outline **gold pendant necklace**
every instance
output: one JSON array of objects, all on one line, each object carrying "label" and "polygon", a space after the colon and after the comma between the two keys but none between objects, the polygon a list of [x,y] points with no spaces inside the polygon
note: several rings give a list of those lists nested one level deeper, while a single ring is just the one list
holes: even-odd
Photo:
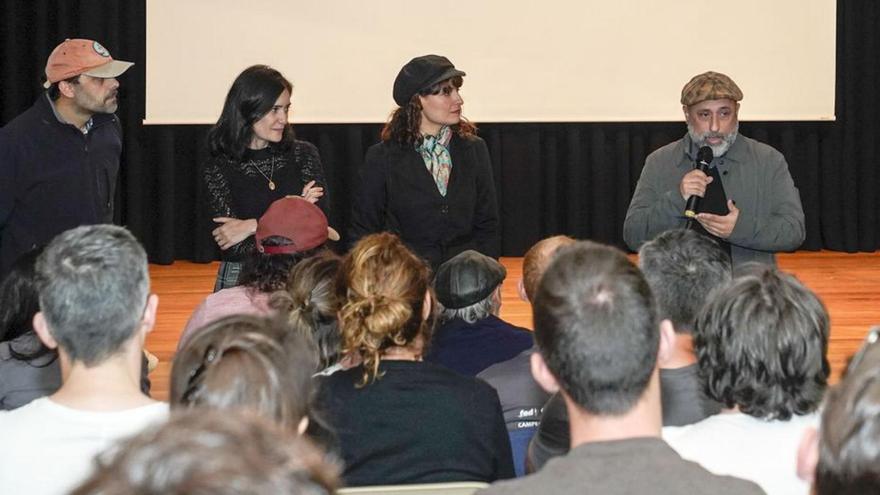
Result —
[{"label": "gold pendant necklace", "polygon": [[271,164],[270,175],[268,176],[258,167],[256,163],[252,162],[251,163],[254,167],[268,182],[268,188],[272,191],[276,190],[276,185],[273,180],[274,176],[274,165],[275,159],[274,154],[271,159]]}]

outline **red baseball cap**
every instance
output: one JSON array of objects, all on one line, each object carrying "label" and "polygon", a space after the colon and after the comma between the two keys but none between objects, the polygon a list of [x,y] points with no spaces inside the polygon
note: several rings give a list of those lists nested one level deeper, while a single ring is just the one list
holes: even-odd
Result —
[{"label": "red baseball cap", "polygon": [[131,62],[114,60],[107,49],[96,41],[84,39],[66,39],[53,50],[48,59],[45,70],[46,80],[43,87],[48,88],[54,83],[82,74],[100,78],[115,78],[122,74],[134,64]]},{"label": "red baseball cap", "polygon": [[[335,241],[340,239],[339,235],[335,230],[328,226],[327,218],[319,208],[309,201],[297,196],[291,196],[274,201],[258,221],[258,225],[256,233],[256,243],[258,251],[268,254],[289,254],[306,251],[322,245],[329,239]],[[279,246],[263,246],[263,240],[271,236],[281,236],[293,242],[289,245]]]}]

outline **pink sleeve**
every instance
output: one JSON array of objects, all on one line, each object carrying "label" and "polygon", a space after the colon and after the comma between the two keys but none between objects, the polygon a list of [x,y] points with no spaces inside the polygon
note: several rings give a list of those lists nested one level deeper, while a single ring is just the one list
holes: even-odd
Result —
[{"label": "pink sleeve", "polygon": [[194,334],[196,330],[200,328],[206,324],[208,315],[207,306],[207,299],[204,299],[193,312],[190,318],[184,328],[180,336],[178,343],[178,350],[182,348],[183,344]]}]

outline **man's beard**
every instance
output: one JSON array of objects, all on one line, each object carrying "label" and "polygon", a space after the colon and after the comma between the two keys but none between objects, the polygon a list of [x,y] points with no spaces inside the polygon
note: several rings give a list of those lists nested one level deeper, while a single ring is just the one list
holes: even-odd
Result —
[{"label": "man's beard", "polygon": [[[688,133],[691,139],[697,147],[709,146],[712,150],[715,158],[722,156],[726,153],[735,141],[738,135],[738,127],[738,122],[735,127],[730,133],[726,134],[708,131],[698,135],[691,125],[687,124]],[[718,137],[723,140],[715,145],[711,145],[706,141],[712,137]]]}]

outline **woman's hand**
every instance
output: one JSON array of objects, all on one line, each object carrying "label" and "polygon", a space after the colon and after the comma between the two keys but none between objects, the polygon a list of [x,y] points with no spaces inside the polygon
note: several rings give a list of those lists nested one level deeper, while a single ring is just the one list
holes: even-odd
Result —
[{"label": "woman's hand", "polygon": [[253,219],[242,220],[228,217],[219,217],[212,220],[220,225],[211,232],[216,242],[221,250],[226,250],[244,240],[255,233],[257,228],[257,220]]},{"label": "woman's hand", "polygon": [[324,192],[323,187],[318,186],[317,188],[315,185],[316,182],[313,180],[306,184],[303,188],[301,195],[302,197],[313,204],[317,202],[319,198],[323,196]]}]

